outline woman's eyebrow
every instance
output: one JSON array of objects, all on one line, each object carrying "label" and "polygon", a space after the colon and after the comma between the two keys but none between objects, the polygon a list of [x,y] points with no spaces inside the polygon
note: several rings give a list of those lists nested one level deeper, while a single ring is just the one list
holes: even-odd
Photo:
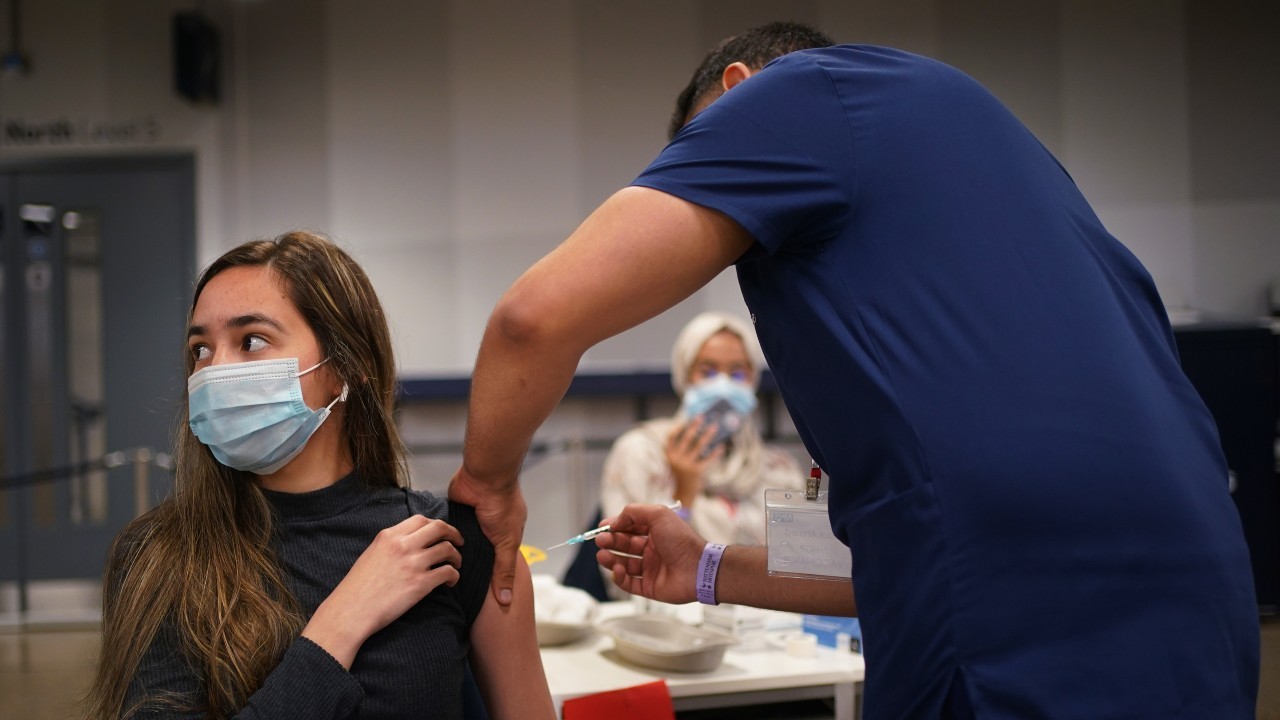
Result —
[{"label": "woman's eyebrow", "polygon": [[[280,332],[284,332],[284,328],[279,323],[269,316],[257,313],[254,313],[232,317],[226,323],[227,328],[240,328],[253,325],[261,324],[266,325]],[[206,328],[201,325],[193,325],[188,329],[187,338],[195,336],[206,334]]]},{"label": "woman's eyebrow", "polygon": [[236,316],[228,320],[227,327],[232,328],[240,328],[252,325],[263,324],[268,326],[278,331],[283,332],[284,328],[276,321],[270,317],[262,314],[254,313],[245,315]]}]

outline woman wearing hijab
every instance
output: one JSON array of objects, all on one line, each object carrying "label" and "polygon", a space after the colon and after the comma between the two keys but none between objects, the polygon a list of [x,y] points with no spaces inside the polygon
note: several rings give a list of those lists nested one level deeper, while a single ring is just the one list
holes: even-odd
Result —
[{"label": "woman wearing hijab", "polygon": [[676,416],[648,421],[622,435],[613,446],[604,466],[601,504],[605,516],[617,515],[627,503],[682,503],[678,511],[701,536],[714,543],[764,544],[765,536],[764,490],[768,488],[803,488],[803,474],[794,457],[786,450],[765,444],[752,419],[763,356],[751,326],[733,315],[709,311],[693,318],[680,333],[672,352],[672,385],[683,400]]}]

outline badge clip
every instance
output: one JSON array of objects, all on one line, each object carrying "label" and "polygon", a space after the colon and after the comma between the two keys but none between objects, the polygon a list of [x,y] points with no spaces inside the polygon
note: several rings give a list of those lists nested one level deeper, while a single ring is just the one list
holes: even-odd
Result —
[{"label": "badge clip", "polygon": [[811,460],[811,467],[810,474],[806,481],[806,488],[805,499],[808,501],[816,501],[818,500],[821,483],[821,478],[822,472],[816,461]]}]

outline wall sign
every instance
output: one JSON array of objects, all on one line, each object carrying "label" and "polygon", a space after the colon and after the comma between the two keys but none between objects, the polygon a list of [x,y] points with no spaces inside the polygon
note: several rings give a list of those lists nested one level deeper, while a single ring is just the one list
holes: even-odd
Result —
[{"label": "wall sign", "polygon": [[155,144],[161,137],[161,126],[155,116],[146,116],[141,118],[96,120],[83,118],[75,119],[64,117],[52,119],[32,120],[14,117],[7,117],[0,121],[0,147],[45,147],[68,146],[139,145]]}]

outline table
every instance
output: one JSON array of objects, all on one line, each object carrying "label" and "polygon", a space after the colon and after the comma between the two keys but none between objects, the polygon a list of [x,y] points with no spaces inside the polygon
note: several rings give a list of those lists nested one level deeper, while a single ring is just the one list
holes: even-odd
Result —
[{"label": "table", "polygon": [[[738,706],[819,698],[834,698],[836,720],[854,720],[859,715],[857,706],[858,686],[864,678],[865,666],[861,655],[819,646],[813,658],[792,657],[780,648],[738,650],[733,648],[726,651],[723,663],[714,671],[703,673],[665,673],[628,664],[618,658],[613,649],[613,639],[593,632],[588,638],[566,646],[542,648],[541,657],[558,714],[565,700],[666,679],[676,711]],[[601,604],[599,620],[633,614],[636,607],[627,601]],[[697,622],[701,616],[700,606],[695,605],[678,607],[676,613],[682,620]]]}]

